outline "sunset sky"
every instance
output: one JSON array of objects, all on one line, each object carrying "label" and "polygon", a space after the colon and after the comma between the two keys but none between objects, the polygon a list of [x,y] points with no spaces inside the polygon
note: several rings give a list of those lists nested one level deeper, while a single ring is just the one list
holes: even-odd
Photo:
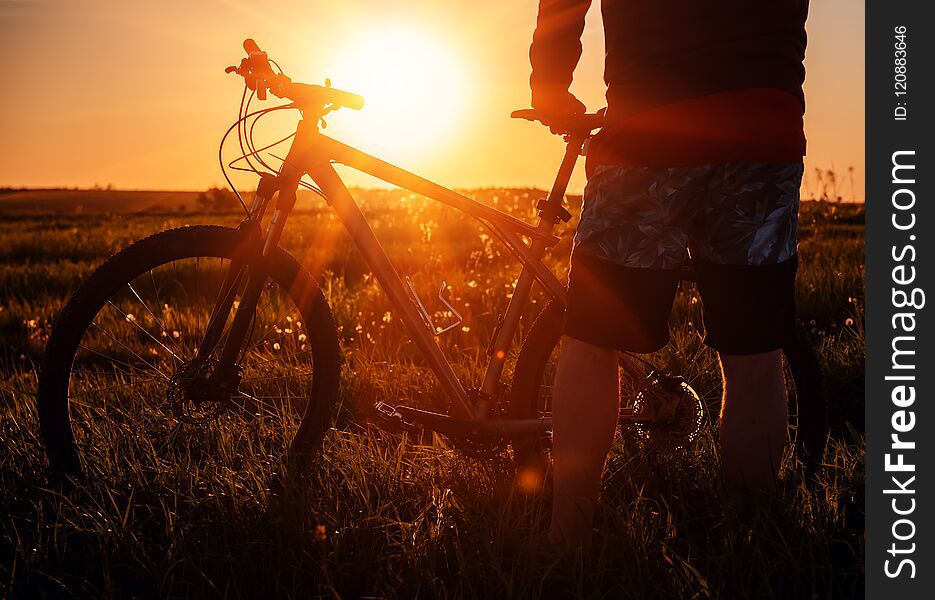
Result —
[{"label": "sunset sky", "polygon": [[[0,185],[42,187],[109,185],[127,189],[202,189],[223,182],[216,160],[219,138],[236,117],[242,83],[222,70],[243,57],[242,39],[252,36],[295,80],[320,84],[328,76],[336,87],[362,93],[368,101],[362,112],[344,110],[330,117],[326,133],[451,187],[512,186],[548,186],[560,159],[562,142],[538,126],[508,118],[511,110],[528,106],[528,48],[535,22],[536,1],[432,0],[349,0],[331,3],[293,0],[196,0],[151,2],[90,0],[0,0],[0,76],[4,85],[0,101]],[[862,0],[820,0],[812,3],[808,25],[806,134],[809,139],[805,191],[816,190],[814,169],[835,169],[839,178],[838,193],[846,198],[864,199],[864,8]],[[603,39],[596,0],[583,38],[584,54],[572,89],[592,110],[603,106]],[[274,117],[258,130],[258,140],[273,141],[294,129],[295,114]],[[374,185],[373,180],[348,174],[348,184]],[[579,171],[571,187],[579,191],[585,179]],[[252,187],[252,178],[238,178],[238,187]],[[853,191],[848,169],[853,166]]]}]

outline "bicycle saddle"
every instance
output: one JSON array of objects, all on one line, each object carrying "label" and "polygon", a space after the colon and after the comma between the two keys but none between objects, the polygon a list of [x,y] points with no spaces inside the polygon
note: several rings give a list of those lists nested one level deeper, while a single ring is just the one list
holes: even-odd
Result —
[{"label": "bicycle saddle", "polygon": [[605,109],[601,108],[597,113],[591,113],[556,116],[545,115],[534,109],[526,109],[516,110],[511,113],[511,118],[517,118],[540,123],[549,127],[553,134],[590,137],[592,131],[599,129],[603,126]]}]

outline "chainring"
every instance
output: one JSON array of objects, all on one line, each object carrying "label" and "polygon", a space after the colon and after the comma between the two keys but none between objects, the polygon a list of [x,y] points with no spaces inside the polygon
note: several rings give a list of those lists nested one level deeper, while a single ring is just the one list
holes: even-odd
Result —
[{"label": "chainring", "polygon": [[669,453],[685,447],[692,443],[698,436],[704,416],[705,408],[698,394],[683,378],[653,371],[648,377],[643,388],[636,396],[633,406],[634,413],[639,416],[652,416],[658,420],[651,423],[636,423],[635,430],[644,447],[659,453]]},{"label": "chainring", "polygon": [[[463,436],[445,435],[456,449],[463,454],[472,458],[485,460],[501,454],[506,448],[509,442],[508,438],[472,438]],[[489,418],[498,419],[508,418],[508,402],[510,391],[508,386],[502,383],[498,385],[497,390],[493,398],[486,398],[490,403]],[[479,389],[473,388],[467,391],[469,401],[475,406],[481,398],[483,394]],[[447,414],[456,418],[467,418],[457,406],[452,405],[449,409]]]}]

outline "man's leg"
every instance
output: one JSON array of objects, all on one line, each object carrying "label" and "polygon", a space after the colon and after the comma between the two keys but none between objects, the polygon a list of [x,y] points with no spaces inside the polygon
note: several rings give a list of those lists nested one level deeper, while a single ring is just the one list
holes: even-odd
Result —
[{"label": "man's leg", "polygon": [[614,437],[619,411],[618,351],[594,345],[563,335],[563,346],[559,358],[553,392],[553,513],[548,538],[553,544],[570,548],[587,547],[590,543],[594,510],[597,502],[603,466]]},{"label": "man's leg", "polygon": [[719,425],[719,439],[722,466],[729,490],[734,500],[743,504],[751,494],[768,490],[776,480],[786,439],[787,401],[780,350],[751,355],[732,355],[720,354],[724,390]]}]

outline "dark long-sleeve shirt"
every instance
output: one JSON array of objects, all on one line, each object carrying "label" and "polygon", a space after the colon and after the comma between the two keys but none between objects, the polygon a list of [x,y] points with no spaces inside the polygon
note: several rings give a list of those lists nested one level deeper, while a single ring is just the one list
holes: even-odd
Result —
[{"label": "dark long-sleeve shirt", "polygon": [[[803,65],[806,43],[805,23],[809,0],[601,0],[605,39],[605,80],[607,84],[608,111],[620,119],[646,109],[681,100],[734,89],[765,87],[782,89],[796,96],[804,106],[802,87],[805,74]],[[530,50],[532,86],[552,86],[566,91],[581,53],[580,37],[591,0],[540,0],[537,25]]]},{"label": "dark long-sleeve shirt", "polygon": [[[755,160],[781,163],[804,155],[805,140],[802,132],[805,32],[808,0],[601,0],[605,40],[605,76],[609,125],[592,146],[603,151],[598,161],[622,164],[686,164],[732,160]],[[582,51],[580,39],[591,0],[540,0],[537,24],[529,54],[533,70],[529,82],[535,91],[566,92]]]}]

